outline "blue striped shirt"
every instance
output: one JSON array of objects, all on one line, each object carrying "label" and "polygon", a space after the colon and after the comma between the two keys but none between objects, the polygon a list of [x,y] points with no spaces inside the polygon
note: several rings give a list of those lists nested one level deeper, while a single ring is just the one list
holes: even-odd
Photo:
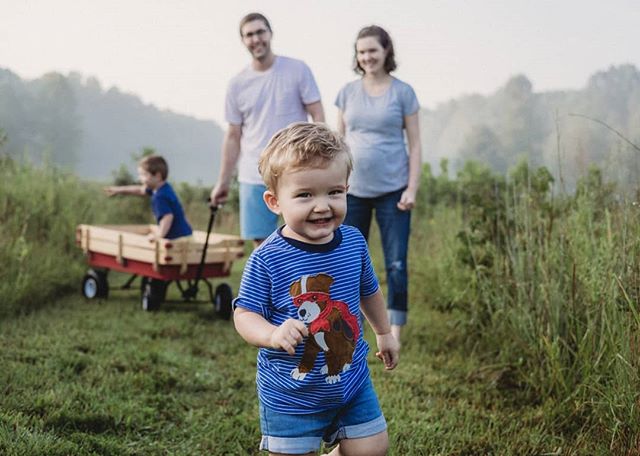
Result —
[{"label": "blue striped shirt", "polygon": [[259,398],[264,405],[279,412],[297,414],[318,412],[344,405],[350,400],[369,375],[366,359],[369,346],[363,338],[360,317],[360,298],[374,294],[379,287],[368,252],[366,241],[356,228],[342,225],[329,243],[320,245],[308,244],[281,236],[282,227],[269,237],[251,255],[245,267],[235,305],[257,313],[276,326],[291,318],[304,321],[310,333],[296,348],[293,356],[282,350],[259,348],[256,379]]}]

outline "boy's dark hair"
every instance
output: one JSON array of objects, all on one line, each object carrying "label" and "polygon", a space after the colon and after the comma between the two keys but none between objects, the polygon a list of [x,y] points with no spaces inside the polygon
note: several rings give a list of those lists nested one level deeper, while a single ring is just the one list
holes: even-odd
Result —
[{"label": "boy's dark hair", "polygon": [[272,29],[268,20],[263,14],[255,12],[245,15],[241,20],[239,26],[240,35],[242,36],[242,28],[246,23],[254,21],[259,20],[263,21],[268,30],[272,33]]},{"label": "boy's dark hair", "polygon": [[354,44],[354,63],[353,70],[358,74],[363,75],[364,71],[358,63],[357,54],[357,49],[356,44],[359,39],[369,37],[375,37],[379,43],[387,52],[384,64],[384,68],[387,73],[390,73],[396,69],[397,65],[395,61],[395,54],[392,40],[388,32],[379,26],[373,25],[362,28],[357,35],[356,41]]},{"label": "boy's dark hair", "polygon": [[142,168],[148,172],[153,175],[160,173],[163,180],[166,180],[168,176],[168,166],[166,160],[162,156],[156,155],[149,155],[144,157],[139,161],[138,165]]}]

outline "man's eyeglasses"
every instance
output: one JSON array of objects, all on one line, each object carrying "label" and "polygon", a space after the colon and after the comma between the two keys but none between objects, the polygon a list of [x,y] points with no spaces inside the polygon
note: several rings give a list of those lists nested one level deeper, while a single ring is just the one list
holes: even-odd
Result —
[{"label": "man's eyeglasses", "polygon": [[266,29],[259,29],[255,31],[247,33],[243,35],[243,38],[247,38],[250,39],[255,36],[260,37],[267,33],[268,30]]}]

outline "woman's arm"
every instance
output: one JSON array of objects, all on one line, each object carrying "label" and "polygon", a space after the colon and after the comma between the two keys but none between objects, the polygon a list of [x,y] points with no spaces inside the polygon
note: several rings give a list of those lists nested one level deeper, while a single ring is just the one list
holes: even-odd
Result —
[{"label": "woman's arm", "polygon": [[420,138],[419,119],[419,110],[415,113],[404,117],[404,121],[407,135],[409,154],[409,177],[407,187],[403,193],[400,200],[397,205],[400,210],[411,210],[415,205],[416,196],[420,181],[420,177],[422,165],[422,150]]}]

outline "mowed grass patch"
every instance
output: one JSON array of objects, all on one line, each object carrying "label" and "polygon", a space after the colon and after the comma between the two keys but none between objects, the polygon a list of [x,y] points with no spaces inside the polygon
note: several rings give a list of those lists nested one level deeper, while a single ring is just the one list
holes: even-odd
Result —
[{"label": "mowed grass patch", "polygon": [[3,348],[0,382],[3,388],[0,453],[23,454],[29,447],[42,454],[84,454],[206,454],[211,451],[232,454],[249,446],[247,437],[256,432],[255,419],[257,412],[253,391],[254,355],[239,341],[230,322],[213,319],[211,304],[171,306],[154,315],[138,310],[137,299],[113,299],[99,303],[88,303],[78,296],[31,316],[4,324],[1,337]]}]

